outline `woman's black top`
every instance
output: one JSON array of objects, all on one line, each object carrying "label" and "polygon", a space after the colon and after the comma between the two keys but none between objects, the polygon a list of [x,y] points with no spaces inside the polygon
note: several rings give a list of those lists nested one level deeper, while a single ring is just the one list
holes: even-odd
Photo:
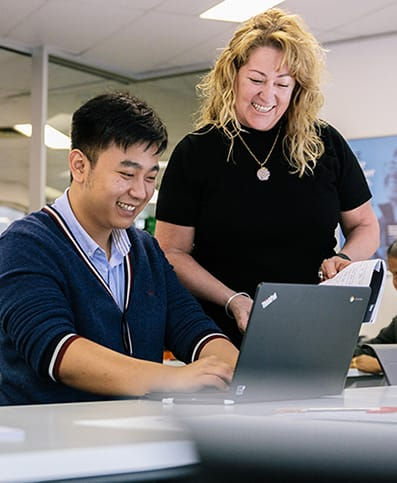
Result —
[{"label": "woman's black top", "polygon": [[[248,292],[253,298],[258,282],[318,283],[318,269],[323,259],[333,256],[336,243],[335,232],[342,211],[348,211],[358,207],[372,197],[359,163],[345,140],[338,131],[328,125],[320,129],[326,152],[319,159],[313,174],[309,172],[300,178],[292,170],[282,151],[283,125],[278,141],[266,166],[270,171],[270,179],[261,182],[256,175],[259,165],[237,137],[235,141],[232,158],[227,161],[230,142],[220,130],[209,127],[188,135],[176,146],[163,177],[158,199],[156,216],[158,220],[196,228],[192,255],[203,267],[233,290]],[[261,162],[265,159],[275,139],[279,126],[265,132],[247,128],[242,135],[252,151]],[[226,317],[223,307],[201,301],[205,310],[238,345],[241,338],[235,323]]]}]

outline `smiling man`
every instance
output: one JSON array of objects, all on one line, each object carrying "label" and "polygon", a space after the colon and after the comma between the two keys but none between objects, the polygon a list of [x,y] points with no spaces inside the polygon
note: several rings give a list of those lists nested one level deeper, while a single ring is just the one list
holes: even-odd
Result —
[{"label": "smiling man", "polygon": [[[0,387],[0,404],[23,404],[85,401],[128,396],[138,396],[154,391],[196,391],[207,385],[224,389],[230,381],[238,351],[204,313],[194,299],[180,284],[154,238],[131,226],[152,196],[159,167],[158,161],[167,144],[166,128],[154,111],[144,102],[124,94],[107,94],[91,99],[74,113],[72,124],[72,148],[69,154],[69,163],[72,179],[70,187],[55,203],[14,223],[0,238],[0,372],[2,376]],[[165,346],[188,365],[180,367],[162,365],[162,356]]]}]

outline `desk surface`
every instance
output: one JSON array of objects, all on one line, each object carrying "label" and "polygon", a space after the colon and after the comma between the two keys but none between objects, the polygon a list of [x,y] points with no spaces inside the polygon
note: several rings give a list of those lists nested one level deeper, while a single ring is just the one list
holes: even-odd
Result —
[{"label": "desk surface", "polygon": [[395,483],[397,479],[397,460],[396,456],[397,440],[397,386],[347,389],[339,396],[302,401],[290,401],[267,404],[255,404],[230,408],[222,417],[197,419],[185,417],[185,422],[189,427],[197,446],[202,463],[203,480],[207,483],[239,482],[243,481],[271,483],[275,482],[336,483]]},{"label": "desk surface", "polygon": [[180,425],[170,416],[168,408],[164,409],[160,403],[147,401],[130,400],[90,403],[80,403],[57,405],[14,406],[0,407],[0,481],[39,481],[89,477],[99,475],[136,474],[142,472],[165,472],[174,468],[183,469],[198,462],[197,453],[193,444],[186,436]]},{"label": "desk surface", "polygon": [[[397,386],[346,389],[342,395],[309,400],[233,405],[167,405],[154,401],[134,400],[56,405],[0,407],[0,481],[38,481],[122,474],[140,475],[144,472],[188,468],[202,460],[211,465],[211,474],[216,480],[206,477],[206,481],[223,481],[212,467],[233,468],[233,461],[238,461],[242,469],[247,461],[260,471],[260,479],[272,469],[276,460],[284,469],[286,461],[295,471],[306,468],[309,461],[317,479],[325,460],[344,475],[348,472],[351,482],[355,468],[359,467],[380,482],[379,471],[393,471],[394,482],[397,474],[397,460],[394,453],[397,443],[397,413],[369,413],[367,409],[388,406],[397,407]],[[375,476],[370,467],[376,467],[378,472]],[[234,481],[226,471],[227,481]],[[343,481],[335,474],[334,481]],[[323,409],[318,412],[307,409]]]}]

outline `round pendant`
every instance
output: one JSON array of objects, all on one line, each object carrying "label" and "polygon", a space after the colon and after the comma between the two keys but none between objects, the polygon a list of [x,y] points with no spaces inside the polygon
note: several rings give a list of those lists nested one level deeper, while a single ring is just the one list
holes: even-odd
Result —
[{"label": "round pendant", "polygon": [[257,172],[257,176],[260,181],[267,181],[270,177],[270,171],[265,167],[261,167]]}]

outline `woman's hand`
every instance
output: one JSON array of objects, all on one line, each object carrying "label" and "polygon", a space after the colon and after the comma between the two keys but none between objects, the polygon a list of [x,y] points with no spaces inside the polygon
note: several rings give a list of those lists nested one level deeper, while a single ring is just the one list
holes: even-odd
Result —
[{"label": "woman's hand", "polygon": [[324,281],[328,279],[332,278],[339,272],[351,263],[351,261],[342,258],[337,255],[327,259],[324,259],[319,268],[319,277],[320,281]]},{"label": "woman's hand", "polygon": [[246,330],[247,325],[249,316],[252,308],[253,300],[249,297],[243,295],[239,295],[233,299],[230,303],[228,307],[228,311],[232,313],[236,321],[238,328],[243,334]]},{"label": "woman's hand", "polygon": [[375,252],[379,246],[379,223],[369,200],[358,207],[348,211],[342,211],[340,214],[341,218],[340,222],[345,239],[345,243],[341,249],[343,253],[351,258],[351,262],[337,255],[327,259],[323,260],[318,272],[320,281],[323,281],[333,277],[340,271],[353,261],[365,260],[370,258]]}]

